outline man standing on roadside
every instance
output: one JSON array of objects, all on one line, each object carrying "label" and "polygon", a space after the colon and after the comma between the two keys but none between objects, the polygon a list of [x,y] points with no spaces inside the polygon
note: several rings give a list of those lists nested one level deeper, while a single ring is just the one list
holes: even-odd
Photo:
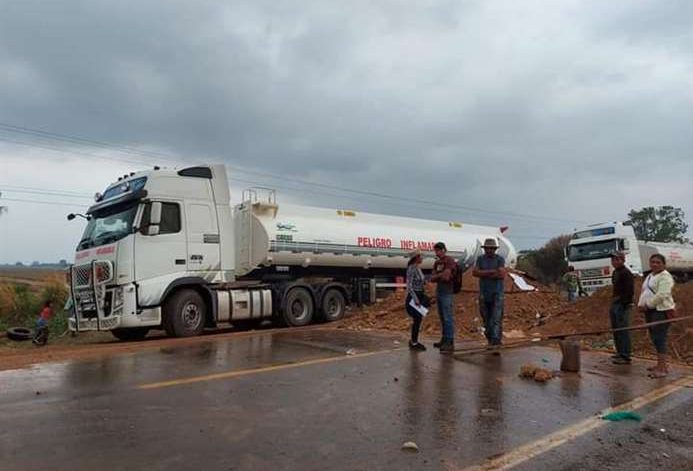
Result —
[{"label": "man standing on roadside", "polygon": [[434,343],[434,347],[439,348],[441,353],[449,353],[454,352],[454,298],[453,283],[457,264],[453,258],[447,255],[447,250],[444,242],[437,242],[434,246],[434,250],[437,258],[434,264],[433,271],[430,281],[436,284],[436,292],[437,308],[441,323],[442,337],[440,342]]},{"label": "man standing on roadside", "polygon": [[568,301],[572,303],[577,299],[580,290],[578,273],[573,266],[569,266],[567,272],[563,275],[562,280],[567,290],[568,294]]},{"label": "man standing on roadside", "polygon": [[480,314],[484,322],[486,336],[489,346],[495,347],[502,345],[502,325],[504,309],[504,280],[506,273],[504,258],[496,253],[499,247],[498,242],[495,238],[487,238],[482,246],[484,253],[478,257],[472,274],[479,279],[479,304]]},{"label": "man standing on roadside", "polygon": [[[633,302],[634,292],[634,279],[633,275],[625,265],[625,255],[621,252],[617,252],[611,255],[611,263],[614,270],[612,274],[612,301],[610,309],[610,318],[612,329],[626,328],[630,326],[630,315]],[[611,357],[614,364],[631,364],[631,340],[629,331],[613,332],[616,353]]]}]

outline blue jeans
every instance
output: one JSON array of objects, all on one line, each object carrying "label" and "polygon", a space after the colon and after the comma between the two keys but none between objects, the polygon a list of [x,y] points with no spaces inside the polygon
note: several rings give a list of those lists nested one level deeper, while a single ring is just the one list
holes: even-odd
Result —
[{"label": "blue jeans", "polygon": [[502,325],[504,310],[504,292],[496,292],[484,293],[480,293],[479,302],[480,314],[484,322],[485,331],[485,335],[490,345],[500,345],[502,342]]},{"label": "blue jeans", "polygon": [[[648,328],[651,340],[655,347],[657,354],[667,354],[667,337],[670,324],[663,324],[661,325],[653,326]],[[648,309],[645,314],[645,319],[647,323],[649,323],[667,320],[667,312],[663,311],[659,311],[652,309]]]},{"label": "blue jeans", "polygon": [[[610,313],[610,318],[612,329],[626,328],[630,326],[630,306],[625,306],[619,302],[615,302],[611,304]],[[630,331],[622,331],[620,332],[614,332],[613,334],[616,352],[622,357],[629,360],[631,353],[631,342]]]},{"label": "blue jeans", "polygon": [[454,342],[454,293],[436,293],[437,304],[437,308],[441,323],[442,331],[442,338],[443,342]]},{"label": "blue jeans", "polygon": [[568,301],[570,302],[574,302],[577,298],[579,293],[578,289],[572,290],[569,289],[568,292]]}]

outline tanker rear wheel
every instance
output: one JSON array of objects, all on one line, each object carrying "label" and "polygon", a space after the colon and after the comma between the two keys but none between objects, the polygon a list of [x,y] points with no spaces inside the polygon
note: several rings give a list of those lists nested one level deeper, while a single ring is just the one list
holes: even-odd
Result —
[{"label": "tanker rear wheel", "polygon": [[309,291],[304,288],[297,287],[290,290],[286,295],[282,315],[284,323],[289,326],[303,326],[307,325],[312,321],[315,308],[313,298]]},{"label": "tanker rear wheel", "polygon": [[331,322],[339,320],[344,317],[346,309],[346,301],[344,295],[340,290],[331,287],[324,295],[322,299],[322,319],[327,322]]}]

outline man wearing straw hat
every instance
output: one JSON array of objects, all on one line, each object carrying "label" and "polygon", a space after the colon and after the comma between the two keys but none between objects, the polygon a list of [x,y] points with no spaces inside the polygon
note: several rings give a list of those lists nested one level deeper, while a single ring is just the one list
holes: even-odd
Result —
[{"label": "man wearing straw hat", "polygon": [[479,304],[480,314],[484,322],[486,336],[489,346],[500,346],[502,342],[502,327],[504,303],[504,279],[506,272],[504,258],[496,253],[499,247],[498,241],[494,238],[487,238],[482,246],[484,253],[477,258],[476,265],[472,273],[474,277],[479,278]]}]

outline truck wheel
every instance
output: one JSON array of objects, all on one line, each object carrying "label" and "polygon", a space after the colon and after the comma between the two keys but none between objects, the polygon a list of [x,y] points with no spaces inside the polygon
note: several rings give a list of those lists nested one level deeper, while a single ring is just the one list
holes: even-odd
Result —
[{"label": "truck wheel", "polygon": [[195,291],[190,289],[184,289],[173,294],[164,304],[163,317],[163,326],[169,336],[176,337],[186,337],[199,335],[203,331],[205,323],[207,307],[201,295]]},{"label": "truck wheel", "polygon": [[112,330],[111,332],[113,336],[122,341],[133,341],[140,340],[146,337],[150,329],[147,327],[140,327],[138,328],[121,328]]},{"label": "truck wheel", "polygon": [[325,293],[322,299],[322,317],[324,321],[331,322],[339,320],[344,317],[346,309],[346,301],[344,295],[340,290],[332,288]]},{"label": "truck wheel", "polygon": [[286,296],[283,311],[283,321],[289,326],[303,326],[309,324],[312,320],[314,312],[314,304],[312,296],[306,288],[292,288]]}]

